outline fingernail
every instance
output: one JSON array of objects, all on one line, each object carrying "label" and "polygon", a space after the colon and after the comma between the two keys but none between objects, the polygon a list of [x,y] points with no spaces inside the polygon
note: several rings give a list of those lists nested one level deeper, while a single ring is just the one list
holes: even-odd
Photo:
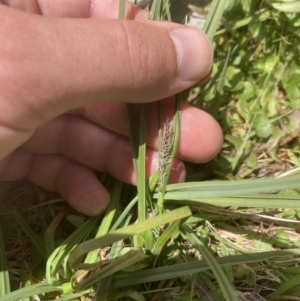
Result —
[{"label": "fingernail", "polygon": [[196,29],[188,27],[178,28],[173,30],[169,33],[174,43],[176,50],[177,54],[178,74],[179,78],[183,80],[194,80],[196,81],[201,79],[209,73],[212,65],[213,55],[212,48],[210,43],[207,37],[203,33]]}]

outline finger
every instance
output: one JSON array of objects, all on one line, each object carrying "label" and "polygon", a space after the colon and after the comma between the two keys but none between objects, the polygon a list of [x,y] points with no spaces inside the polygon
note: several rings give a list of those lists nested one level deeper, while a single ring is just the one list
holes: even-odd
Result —
[{"label": "finger", "polygon": [[[27,127],[34,126],[44,118],[49,119],[72,108],[88,103],[102,101],[117,100],[130,102],[151,101],[172,95],[194,84],[209,72],[212,61],[212,52],[207,38],[195,29],[188,29],[182,26],[165,22],[138,22],[111,20],[58,19],[35,17],[0,7],[2,11],[8,13],[7,21],[12,33],[3,51],[13,76],[8,82],[7,73],[1,74],[9,85],[4,91],[9,100],[17,87],[23,88],[25,103],[21,102],[31,115],[49,107],[48,114],[43,113],[39,119],[28,120]],[[12,63],[11,53],[20,58],[16,64]],[[15,22],[20,30],[14,31]],[[14,110],[16,116],[21,110]],[[29,36],[35,35],[34,42]],[[17,43],[23,46],[16,48]],[[194,45],[187,45],[190,41]]]},{"label": "finger", "polygon": [[[46,154],[55,154],[59,153],[79,163],[95,170],[106,172],[121,180],[131,184],[136,184],[136,180],[133,167],[131,150],[129,140],[122,136],[105,129],[80,117],[66,115],[57,118],[37,130],[29,141],[28,141],[21,147],[28,151]],[[156,171],[158,167],[158,153],[152,149],[147,149],[146,168],[146,173],[148,177]],[[177,160],[174,160],[171,171],[170,182],[182,182],[185,177],[185,169],[183,163]]]},{"label": "finger", "polygon": [[99,181],[92,170],[60,155],[35,155],[24,150],[18,149],[6,161],[6,167],[0,170],[0,179],[6,181],[27,178],[34,183],[46,189],[53,191],[58,191],[68,202],[72,207],[81,212],[88,215],[98,215],[104,212],[108,205],[110,196],[108,192]]},{"label": "finger", "polygon": [[[222,147],[223,139],[222,131],[219,125],[213,117],[204,111],[191,106],[183,102],[182,101],[180,109],[180,132],[177,152],[176,157],[182,160],[188,161],[196,163],[205,162],[211,159],[217,155]],[[157,150],[159,146],[158,135],[157,135],[159,128],[158,129],[159,120],[158,109],[158,104],[153,104],[152,107],[149,111],[148,128],[150,129],[148,137],[148,145]],[[163,121],[162,128],[166,126],[167,121],[171,121],[171,131],[173,131],[172,119],[175,111],[175,104],[173,100],[170,101],[162,102],[162,117]]]},{"label": "finger", "polygon": [[[73,18],[87,18],[92,17],[118,19],[119,4],[119,0],[108,0],[104,1],[100,0],[79,0],[70,2],[65,0],[56,1],[40,0],[16,0],[12,1],[8,0],[0,0],[0,3],[5,4],[13,8],[25,11],[25,12],[39,14],[46,16],[58,17]],[[126,2],[125,7],[125,19],[145,19],[145,11],[129,2]]]},{"label": "finger", "polygon": [[[203,111],[182,102],[181,107],[181,117],[180,138],[176,157],[179,159],[194,162],[204,162],[209,160],[215,156],[220,150],[222,145],[223,139],[222,131],[219,125],[210,115]],[[102,103],[100,104],[95,104],[83,107],[73,112],[81,115],[105,128],[125,136],[129,134],[125,104],[121,103]],[[147,145],[153,149],[158,149],[158,136],[159,112],[158,103],[149,104],[147,134]],[[167,119],[171,120],[174,113],[174,99],[171,98],[162,102],[163,120],[164,124]]]},{"label": "finger", "polygon": [[1,120],[1,124],[12,127],[16,124],[21,124],[23,129],[32,129],[53,118],[71,109],[90,103],[105,101],[148,102],[169,96],[189,87],[197,82],[209,72],[212,61],[212,51],[207,38],[201,32],[178,25],[166,22],[149,22],[109,20],[59,19],[34,16],[9,9],[2,6],[0,10],[0,14],[5,15],[5,25],[0,30],[1,36],[7,37],[1,45],[0,54],[4,68],[0,68],[1,89],[3,97],[2,105],[7,113]]}]

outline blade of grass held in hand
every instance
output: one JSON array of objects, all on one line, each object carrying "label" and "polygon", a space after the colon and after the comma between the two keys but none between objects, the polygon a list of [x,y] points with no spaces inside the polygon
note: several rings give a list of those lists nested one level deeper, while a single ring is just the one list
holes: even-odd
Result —
[{"label": "blade of grass held in hand", "polygon": [[153,21],[157,21],[161,20],[162,16],[162,0],[153,0],[151,7],[151,18]]},{"label": "blade of grass held in hand", "polygon": [[[138,198],[138,222],[142,222],[142,221],[146,220],[147,202],[149,205],[151,201],[149,195],[148,185],[146,177],[146,146],[147,126],[147,122],[148,104],[142,104],[140,114],[140,127],[138,153],[138,176],[137,180]],[[143,237],[139,237],[136,239],[137,245],[141,247],[144,246],[148,249],[151,249],[153,245],[153,237],[151,231],[147,231],[142,234]]]},{"label": "blade of grass held in hand", "polygon": [[119,11],[118,18],[120,19],[124,19],[125,15],[125,11],[126,3],[128,1],[124,0],[119,0]]},{"label": "blade of grass held in hand", "polygon": [[219,25],[221,19],[225,9],[226,8],[227,0],[214,0],[212,4],[208,14],[204,25],[203,30],[211,41],[212,41],[213,38]]}]

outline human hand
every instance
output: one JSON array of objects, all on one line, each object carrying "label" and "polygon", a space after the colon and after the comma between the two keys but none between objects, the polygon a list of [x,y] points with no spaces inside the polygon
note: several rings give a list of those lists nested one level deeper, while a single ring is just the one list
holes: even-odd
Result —
[{"label": "human hand", "polygon": [[[50,190],[57,191],[76,209],[88,215],[96,215],[104,211],[109,201],[109,194],[95,176],[93,170],[104,171],[128,183],[135,183],[124,103],[145,103],[167,98],[207,78],[211,67],[213,55],[208,39],[200,32],[177,24],[145,21],[145,11],[128,4],[126,8],[126,20],[117,20],[119,0],[95,1],[79,0],[75,2],[39,0],[0,0],[2,4],[10,4],[16,10],[0,4],[0,35],[2,39],[0,46],[0,179],[6,181],[27,178],[36,184]],[[222,141],[222,134],[218,125],[207,113],[182,103],[181,130],[177,159],[173,162],[170,182],[183,181],[185,176],[184,166],[180,159],[195,162],[207,161],[219,151]],[[156,104],[152,102],[148,118],[149,130],[147,157],[147,175],[153,174],[157,167],[157,115]],[[164,105],[164,118],[172,114],[171,100],[165,100]]]}]

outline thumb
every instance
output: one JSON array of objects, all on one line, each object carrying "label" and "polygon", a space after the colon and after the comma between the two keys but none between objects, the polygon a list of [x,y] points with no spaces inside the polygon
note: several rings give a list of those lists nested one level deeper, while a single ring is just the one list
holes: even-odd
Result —
[{"label": "thumb", "polygon": [[0,74],[1,107],[5,109],[6,114],[0,115],[0,125],[4,124],[6,128],[15,129],[17,124],[19,130],[32,130],[51,119],[69,110],[91,103],[106,101],[147,102],[168,97],[195,84],[210,72],[213,57],[210,43],[203,33],[177,24],[162,22],[97,19],[73,19],[44,17],[25,13],[2,6],[0,10],[1,22],[0,35],[4,41],[0,46],[0,57],[3,62]]}]

